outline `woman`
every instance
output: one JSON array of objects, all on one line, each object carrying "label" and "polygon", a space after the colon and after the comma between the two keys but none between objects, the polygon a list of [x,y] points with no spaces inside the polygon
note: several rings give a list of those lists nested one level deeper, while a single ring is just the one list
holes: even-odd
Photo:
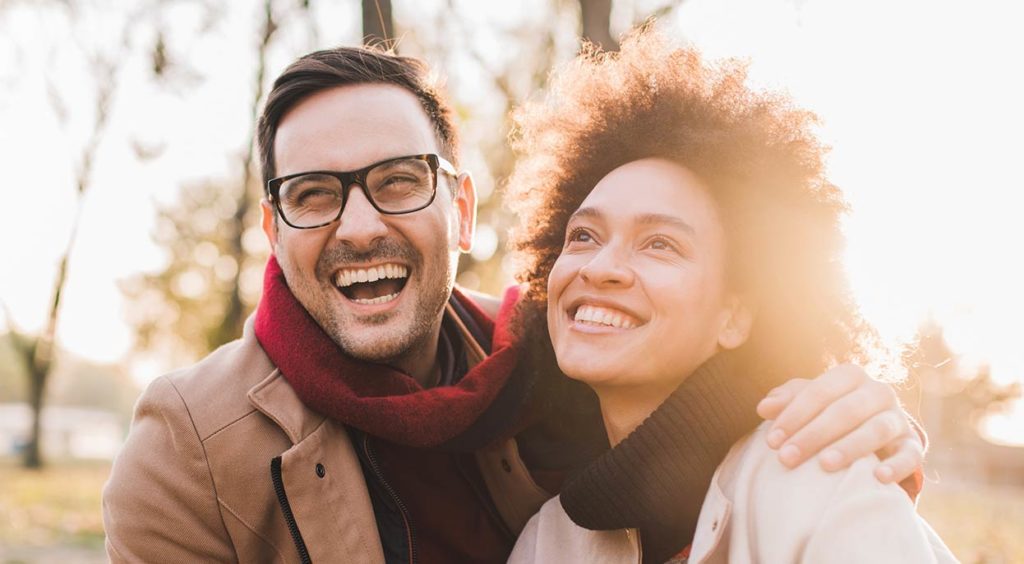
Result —
[{"label": "woman", "polygon": [[[813,115],[793,108],[785,97],[749,91],[741,65],[707,65],[694,50],[676,49],[654,32],[641,32],[627,39],[618,55],[584,54],[556,78],[550,98],[532,103],[518,114],[518,146],[526,153],[510,185],[522,222],[516,246],[525,258],[527,291],[519,314],[520,331],[542,346],[528,357],[532,369],[543,371],[551,363],[595,392],[612,449],[570,481],[527,525],[511,558],[511,562],[661,562],[677,556],[695,562],[905,562],[953,561],[952,555],[915,512],[912,501],[898,486],[879,484],[871,474],[875,461],[862,459],[843,472],[828,474],[812,463],[787,472],[766,444],[770,422],[753,429],[752,414],[734,406],[793,375],[812,375],[839,361],[864,360],[873,334],[857,314],[846,288],[839,259],[841,195],[823,176],[823,148],[810,133]],[[688,479],[689,460],[713,454],[705,445],[733,444],[707,490],[688,552],[677,553],[687,542],[694,523],[672,517],[673,493]],[[676,429],[673,436],[651,435],[658,428]]]}]

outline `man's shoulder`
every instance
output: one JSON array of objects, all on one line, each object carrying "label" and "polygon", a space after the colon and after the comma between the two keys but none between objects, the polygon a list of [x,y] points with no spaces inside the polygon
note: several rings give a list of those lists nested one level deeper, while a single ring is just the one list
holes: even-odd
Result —
[{"label": "man's shoulder", "polygon": [[500,298],[474,290],[470,290],[460,287],[460,292],[464,295],[469,298],[486,314],[492,319],[497,318],[502,302]]},{"label": "man's shoulder", "polygon": [[[159,401],[173,400],[187,410],[200,436],[204,437],[227,424],[255,410],[248,398],[249,391],[273,373],[276,368],[260,346],[254,335],[247,328],[247,334],[236,340],[223,345],[193,365],[171,372],[149,386],[142,400]],[[168,395],[176,396],[181,399],[165,397]]]}]

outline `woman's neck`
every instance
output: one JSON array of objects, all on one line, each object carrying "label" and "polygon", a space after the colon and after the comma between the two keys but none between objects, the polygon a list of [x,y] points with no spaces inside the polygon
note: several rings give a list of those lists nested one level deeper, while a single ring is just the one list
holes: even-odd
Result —
[{"label": "woman's neck", "polygon": [[647,383],[641,386],[631,387],[617,386],[594,388],[599,399],[602,416],[610,445],[614,447],[641,425],[654,410],[664,402],[680,383],[674,381],[658,386]]}]

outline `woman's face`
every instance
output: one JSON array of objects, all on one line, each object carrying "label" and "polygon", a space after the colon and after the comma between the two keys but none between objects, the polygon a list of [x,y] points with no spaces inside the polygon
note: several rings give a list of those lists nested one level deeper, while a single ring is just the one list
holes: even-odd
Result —
[{"label": "woman's face", "polygon": [[674,387],[720,348],[732,348],[742,343],[749,328],[749,316],[725,285],[725,236],[716,206],[699,179],[685,167],[662,159],[645,159],[627,163],[603,177],[568,222],[564,247],[550,274],[547,322],[560,368],[571,377],[586,382],[593,388],[648,385]]}]

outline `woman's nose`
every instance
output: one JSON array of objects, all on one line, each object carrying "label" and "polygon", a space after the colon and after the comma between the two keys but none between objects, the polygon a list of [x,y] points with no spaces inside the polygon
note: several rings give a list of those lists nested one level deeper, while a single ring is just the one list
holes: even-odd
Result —
[{"label": "woman's nose", "polygon": [[623,287],[632,285],[635,275],[629,263],[629,251],[610,245],[603,247],[584,265],[579,269],[579,274],[584,281],[598,287],[604,286]]}]

